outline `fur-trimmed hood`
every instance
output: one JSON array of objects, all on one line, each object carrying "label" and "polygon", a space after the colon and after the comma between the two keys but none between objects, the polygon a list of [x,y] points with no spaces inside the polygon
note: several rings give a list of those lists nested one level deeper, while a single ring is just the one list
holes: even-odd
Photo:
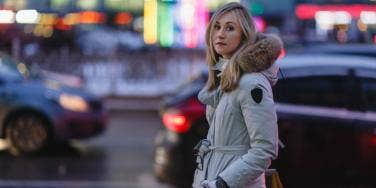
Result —
[{"label": "fur-trimmed hood", "polygon": [[275,61],[278,57],[283,47],[282,41],[277,36],[270,34],[257,33],[256,42],[245,47],[241,49],[239,57],[235,60],[239,63],[240,68],[245,72],[260,72],[269,68]]}]

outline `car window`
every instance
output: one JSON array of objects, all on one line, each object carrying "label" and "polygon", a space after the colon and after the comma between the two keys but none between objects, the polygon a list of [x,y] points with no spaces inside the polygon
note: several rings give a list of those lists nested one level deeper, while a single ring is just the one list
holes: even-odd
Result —
[{"label": "car window", "polygon": [[367,110],[374,111],[376,111],[376,79],[374,78],[363,78],[361,79],[362,87],[364,92],[366,103]]},{"label": "car window", "polygon": [[13,63],[8,60],[10,59],[4,58],[0,58],[0,75],[2,79],[10,81],[18,81],[23,80],[23,76],[22,75],[17,68],[16,64]]},{"label": "car window", "polygon": [[[190,92],[192,87],[194,88],[198,87],[198,90],[199,90],[203,87],[204,87],[205,84],[208,76],[207,77],[207,73],[200,73],[202,74],[198,74],[198,75],[187,80],[179,86],[178,87],[175,91],[175,93],[184,93],[187,89],[188,91],[186,92]],[[197,90],[197,89],[193,89],[196,90]]]},{"label": "car window", "polygon": [[346,84],[346,76],[311,76],[309,77],[298,77],[281,79],[274,88],[274,94],[276,102],[304,105],[332,107],[344,108],[344,107],[348,106],[349,101],[347,101],[345,82]]}]

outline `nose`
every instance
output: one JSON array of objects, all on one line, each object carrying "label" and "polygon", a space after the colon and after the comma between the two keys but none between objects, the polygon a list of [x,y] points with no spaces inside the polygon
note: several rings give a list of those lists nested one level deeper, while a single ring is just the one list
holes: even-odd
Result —
[{"label": "nose", "polygon": [[221,29],[217,31],[217,37],[221,38],[225,38],[225,34],[224,29]]}]

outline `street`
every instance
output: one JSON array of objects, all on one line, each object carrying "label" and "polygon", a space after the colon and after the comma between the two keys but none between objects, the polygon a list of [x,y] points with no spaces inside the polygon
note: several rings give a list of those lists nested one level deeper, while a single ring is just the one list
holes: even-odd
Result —
[{"label": "street", "polygon": [[154,136],[162,125],[158,116],[157,111],[149,110],[118,110],[110,112],[109,126],[105,133],[101,135],[88,140],[73,141],[68,144],[62,143],[50,148],[46,152],[34,156],[12,157],[5,151],[0,151],[0,187],[90,187],[106,187],[155,188],[167,188],[169,186],[158,183],[153,176],[152,171],[152,165],[153,143]]}]

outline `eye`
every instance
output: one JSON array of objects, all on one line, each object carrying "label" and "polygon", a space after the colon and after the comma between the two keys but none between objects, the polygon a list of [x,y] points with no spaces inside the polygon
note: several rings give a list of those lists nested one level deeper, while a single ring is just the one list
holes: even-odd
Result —
[{"label": "eye", "polygon": [[234,27],[233,26],[230,26],[226,27],[226,30],[229,31],[233,31],[234,29]]},{"label": "eye", "polygon": [[220,30],[220,26],[218,25],[214,25],[214,29],[216,30]]}]

